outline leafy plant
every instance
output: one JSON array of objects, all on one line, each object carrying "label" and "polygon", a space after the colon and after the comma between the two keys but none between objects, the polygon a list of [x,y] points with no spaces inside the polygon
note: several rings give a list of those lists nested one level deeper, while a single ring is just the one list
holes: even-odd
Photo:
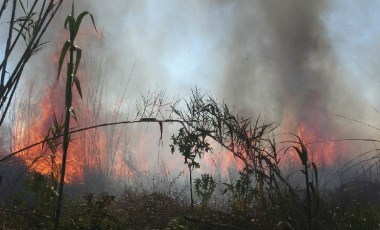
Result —
[{"label": "leafy plant", "polygon": [[194,160],[197,156],[201,158],[204,152],[208,152],[212,150],[211,145],[207,142],[205,133],[191,128],[186,128],[185,126],[180,129],[178,135],[176,136],[173,135],[172,138],[173,144],[170,145],[172,154],[175,150],[175,146],[177,146],[179,151],[180,151],[185,160],[184,164],[187,164],[189,171],[190,176],[189,183],[190,187],[191,209],[192,211],[194,207],[193,193],[192,186],[192,169],[200,167],[199,163]]},{"label": "leafy plant", "polygon": [[202,173],[201,178],[197,178],[194,183],[195,185],[195,191],[197,195],[201,198],[201,205],[202,209],[206,208],[211,197],[215,190],[216,186],[216,182],[214,178],[208,174],[203,174]]},{"label": "leafy plant", "polygon": [[238,213],[247,214],[247,212],[252,204],[253,204],[254,198],[258,197],[259,193],[258,189],[252,186],[252,181],[250,177],[250,173],[249,172],[241,171],[243,172],[239,172],[240,177],[235,183],[229,184],[225,183],[223,184],[227,187],[226,188],[222,194],[226,194],[228,191],[231,195],[232,199],[232,210]]}]

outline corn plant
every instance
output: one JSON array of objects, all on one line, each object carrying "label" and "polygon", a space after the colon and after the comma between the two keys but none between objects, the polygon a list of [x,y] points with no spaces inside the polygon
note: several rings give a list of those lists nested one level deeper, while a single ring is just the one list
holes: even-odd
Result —
[{"label": "corn plant", "polygon": [[[96,31],[96,28],[94,20],[93,15],[86,11],[80,13],[78,17],[75,19],[74,4],[73,0],[71,15],[68,15],[65,21],[64,25],[65,29],[69,30],[70,39],[65,42],[61,51],[59,59],[58,68],[58,73],[57,78],[59,79],[60,74],[67,52],[69,52],[69,62],[67,66],[66,82],[65,99],[65,115],[63,137],[63,150],[61,171],[60,178],[58,195],[55,218],[54,225],[54,229],[58,229],[60,216],[62,199],[66,166],[67,152],[69,144],[69,139],[70,115],[76,120],[76,115],[73,107],[72,106],[72,88],[74,84],[78,92],[82,98],[82,93],[79,80],[76,74],[80,63],[82,51],[75,43],[75,39],[77,35],[82,21],[85,16],[88,15],[90,16],[95,29]],[[76,54],[74,59],[74,53]]]},{"label": "corn plant", "polygon": [[[311,205],[312,201],[311,196],[311,192],[313,193],[317,200],[317,204],[319,204],[318,185],[318,172],[316,164],[313,162],[309,163],[308,158],[308,151],[306,146],[300,137],[295,135],[298,141],[292,142],[296,144],[296,146],[292,146],[288,148],[285,152],[291,148],[296,151],[303,166],[303,170],[300,171],[305,175],[306,196],[307,218],[307,225],[309,230],[312,229],[312,209]],[[309,168],[312,167],[314,172],[315,178],[315,187],[314,185],[310,179],[309,174]]]}]

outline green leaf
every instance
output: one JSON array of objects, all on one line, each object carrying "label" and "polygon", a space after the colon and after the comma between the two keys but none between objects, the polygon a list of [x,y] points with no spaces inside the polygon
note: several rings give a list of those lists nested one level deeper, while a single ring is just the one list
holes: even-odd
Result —
[{"label": "green leaf", "polygon": [[80,25],[83,19],[86,15],[90,15],[93,25],[96,31],[97,31],[97,27],[96,29],[94,18],[92,14],[87,11],[85,11],[81,13],[77,18],[75,22],[75,27],[74,27],[75,29],[74,38],[76,37],[77,33],[79,30]]},{"label": "green leaf", "polygon": [[73,0],[72,5],[72,9],[71,13],[73,16],[74,18],[75,12],[75,7],[74,9],[75,3],[75,1]]},{"label": "green leaf", "polygon": [[61,52],[58,65],[58,71],[57,80],[59,79],[60,73],[62,68],[63,62],[68,51],[71,46],[71,41],[69,40],[67,40],[64,44],[62,49]]},{"label": "green leaf", "polygon": [[69,28],[70,34],[72,34],[75,24],[75,18],[73,16],[69,15],[66,18],[64,25],[64,28],[67,29]]},{"label": "green leaf", "polygon": [[75,64],[74,69],[74,75],[75,77],[80,63],[82,52],[82,50],[77,46],[75,46],[76,56]]},{"label": "green leaf", "polygon": [[78,92],[81,98],[83,98],[82,95],[82,93],[79,78],[78,80],[77,76],[74,76],[74,82]]},{"label": "green leaf", "polygon": [[316,182],[315,182],[318,189],[318,170],[316,165],[313,161],[311,164],[313,168]]}]

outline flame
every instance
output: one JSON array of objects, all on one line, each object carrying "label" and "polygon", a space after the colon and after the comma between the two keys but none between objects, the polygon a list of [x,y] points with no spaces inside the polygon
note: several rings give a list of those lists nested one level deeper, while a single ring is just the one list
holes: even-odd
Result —
[{"label": "flame", "polygon": [[[106,129],[96,128],[71,135],[67,158],[67,163],[65,177],[65,183],[85,183],[85,174],[97,173],[101,172],[110,177],[116,178],[133,175],[130,166],[125,158],[126,151],[133,151],[121,143],[115,145],[112,138],[125,138],[126,133],[118,129],[113,129],[111,133]],[[16,114],[15,124],[12,132],[14,139],[12,150],[16,151],[20,149],[43,140],[48,133],[49,128],[53,127],[53,114],[55,114],[59,123],[63,124],[63,120],[60,115],[64,114],[65,82],[65,77],[66,65],[63,65],[61,77],[55,84],[48,86],[46,90],[41,91],[45,93],[42,98],[34,102],[36,106],[29,106],[30,109],[20,108]],[[62,164],[62,141],[61,139],[57,149],[51,148],[46,144],[33,147],[22,153],[19,156],[30,169],[38,172],[44,175],[52,175],[57,179],[59,175],[60,168]],[[78,118],[78,122],[71,118],[70,128],[91,126],[100,123],[101,120],[98,114],[94,114],[93,109],[89,106],[91,103],[81,100],[75,88],[73,90],[73,104]],[[45,74],[56,76],[57,65],[60,53],[60,49],[56,49],[49,59],[55,70],[47,68]],[[85,44],[81,43],[93,29],[85,29],[88,27],[83,27],[78,34],[77,39],[85,48],[89,46],[91,39],[87,39]],[[82,87],[86,85],[83,69],[79,68],[78,74]],[[63,44],[64,40],[67,36],[67,32],[62,32],[58,44]],[[91,36],[98,39],[102,39],[102,34],[98,32],[97,36]],[[30,103],[28,98],[25,98],[23,104]],[[143,151],[143,147],[140,144],[139,148]],[[83,87],[81,91],[87,91]]]},{"label": "flame", "polygon": [[[227,150],[219,150],[221,151],[217,151],[212,154],[205,154],[202,164],[200,168],[201,170],[204,169],[208,170],[211,175],[214,176],[218,174],[227,177],[230,175],[230,170],[235,170],[242,171],[244,167],[244,163],[239,159],[233,156],[233,153]],[[213,148],[217,150],[218,147]],[[216,147],[216,142],[215,145]]]},{"label": "flame", "polygon": [[[68,150],[67,163],[65,178],[65,183],[83,183],[85,171],[89,173],[94,171],[101,172],[113,177],[121,177],[132,173],[124,157],[126,153],[126,146],[122,144],[113,147],[109,142],[114,142],[113,138],[125,138],[125,134],[118,129],[114,129],[114,133],[109,137],[106,129],[97,128],[84,131],[76,134],[72,134]],[[48,89],[48,93],[39,101],[38,111],[19,111],[16,115],[16,124],[13,133],[15,141],[13,145],[13,152],[25,147],[38,142],[44,139],[53,123],[53,111],[57,116],[63,112],[60,105],[55,102],[60,101],[54,98],[60,97],[59,88],[53,86]],[[34,147],[20,154],[20,158],[33,170],[45,175],[50,175],[56,167],[62,165],[62,145],[60,145],[57,151],[54,151],[45,144]],[[87,109],[77,110],[78,123],[71,119],[71,128],[78,126],[84,127],[93,125],[100,121]],[[80,102],[74,101],[74,108],[80,108]],[[144,147],[141,143],[138,147],[141,151],[144,151]],[[28,118],[25,117],[25,112],[28,112]],[[57,121],[62,122],[59,116]],[[134,151],[129,147],[129,151]]]},{"label": "flame", "polygon": [[[285,133],[292,133],[299,137],[308,150],[308,161],[313,162],[318,166],[325,166],[329,167],[334,165],[338,159],[342,157],[345,147],[343,143],[339,142],[334,142],[338,135],[337,131],[333,128],[334,126],[326,112],[321,109],[318,97],[316,97],[313,101],[300,112],[295,110],[290,107],[285,108],[284,114],[284,118],[282,122],[282,131]],[[290,166],[300,164],[300,160],[298,154],[292,149],[288,149],[286,163]],[[301,118],[297,126],[295,118]],[[284,140],[285,142],[290,140]],[[290,144],[294,146],[294,143]]]}]

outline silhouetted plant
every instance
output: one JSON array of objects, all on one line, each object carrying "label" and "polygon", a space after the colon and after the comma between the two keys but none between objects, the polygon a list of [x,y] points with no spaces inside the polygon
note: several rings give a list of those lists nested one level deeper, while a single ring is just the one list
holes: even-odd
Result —
[{"label": "silhouetted plant", "polygon": [[179,151],[185,159],[184,163],[188,166],[190,178],[189,180],[190,190],[191,206],[191,210],[193,210],[194,206],[193,194],[192,185],[192,169],[200,167],[199,163],[195,161],[196,157],[202,158],[203,152],[210,152],[212,149],[209,143],[207,142],[205,133],[201,131],[198,131],[190,127],[188,128],[184,127],[180,128],[178,135],[176,136],[173,135],[172,138],[173,144],[170,145],[172,154],[174,153],[176,145]]},{"label": "silhouetted plant", "polygon": [[[306,197],[307,217],[307,225],[309,230],[312,229],[312,205],[311,192],[312,192],[316,200],[317,205],[319,205],[318,181],[318,172],[316,164],[313,162],[309,163],[308,152],[307,147],[299,136],[294,135],[297,139],[297,141],[293,142],[296,146],[292,146],[285,150],[285,152],[289,150],[289,148],[291,148],[296,151],[302,164],[304,168],[301,171],[303,174],[305,178],[305,189]],[[314,185],[310,179],[309,172],[309,168],[312,166],[315,177],[315,187]]]},{"label": "silhouetted plant", "polygon": [[[8,16],[10,17],[5,19],[5,23],[9,24],[9,28],[6,37],[6,44],[2,49],[4,52],[0,66],[0,126],[1,126],[7,113],[13,99],[24,69],[31,57],[39,51],[46,45],[47,41],[43,41],[42,39],[53,18],[55,17],[63,2],[63,0],[34,0],[30,1],[12,0],[14,1],[3,0],[0,9],[0,19],[3,19],[3,16]],[[7,4],[11,2],[10,6]],[[10,65],[11,61],[12,59],[12,65]],[[25,43],[25,45],[19,43]]]},{"label": "silhouetted plant", "polygon": [[225,193],[224,194],[228,192],[231,194],[232,198],[232,202],[231,206],[233,211],[243,214],[247,215],[248,213],[247,212],[253,203],[254,199],[258,197],[259,193],[258,188],[253,186],[250,173],[246,172],[242,171],[244,172],[239,172],[240,177],[239,178],[235,183],[231,184],[223,183],[227,187],[226,188],[223,193]]},{"label": "silhouetted plant", "polygon": [[233,154],[233,156],[241,160],[244,166],[243,170],[250,173],[254,178],[254,183],[259,183],[261,193],[263,194],[264,186],[268,186],[269,189],[279,189],[280,183],[283,184],[293,193],[292,188],[282,175],[278,165],[280,160],[274,138],[270,137],[273,130],[277,127],[273,124],[259,124],[260,118],[254,120],[236,115],[232,113],[227,105],[217,103],[213,98],[203,95],[196,89],[193,93],[190,99],[186,104],[186,110],[181,110],[173,107],[172,110],[185,124],[206,138],[215,141]]},{"label": "silhouetted plant", "polygon": [[86,212],[89,218],[89,229],[105,229],[108,224],[112,224],[112,217],[109,209],[112,204],[113,204],[115,200],[115,196],[109,195],[106,193],[100,194],[97,198],[91,193],[88,194],[83,197],[86,201]]},{"label": "silhouetted plant", "polygon": [[216,186],[216,182],[214,178],[208,174],[203,174],[202,173],[201,178],[197,178],[194,183],[195,185],[195,191],[197,195],[201,198],[201,202],[200,204],[202,209],[206,208],[208,205],[208,203],[211,198],[213,193],[214,193]]}]

